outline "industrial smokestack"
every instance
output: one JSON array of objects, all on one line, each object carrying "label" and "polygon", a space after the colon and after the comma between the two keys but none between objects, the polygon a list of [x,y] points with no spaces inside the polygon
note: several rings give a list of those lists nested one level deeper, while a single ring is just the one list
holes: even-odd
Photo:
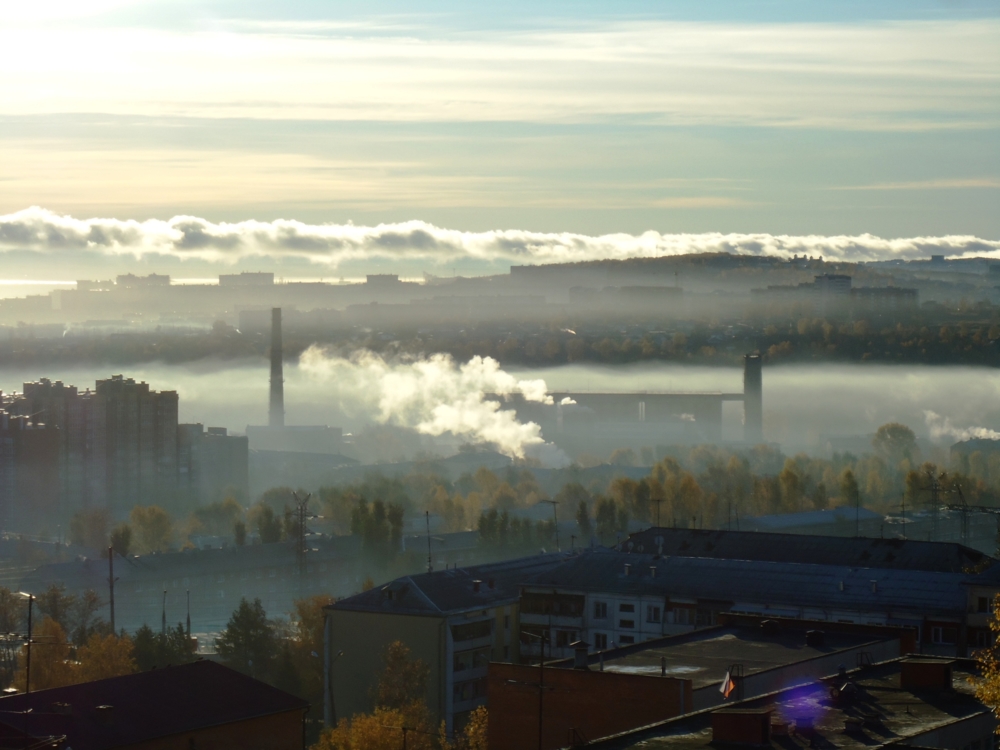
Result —
[{"label": "industrial smokestack", "polygon": [[760,354],[747,354],[744,358],[744,441],[751,444],[758,444],[763,442],[762,416],[762,359]]},{"label": "industrial smokestack", "polygon": [[270,392],[269,409],[269,427],[284,427],[283,374],[281,317],[281,308],[272,308],[272,315]]}]

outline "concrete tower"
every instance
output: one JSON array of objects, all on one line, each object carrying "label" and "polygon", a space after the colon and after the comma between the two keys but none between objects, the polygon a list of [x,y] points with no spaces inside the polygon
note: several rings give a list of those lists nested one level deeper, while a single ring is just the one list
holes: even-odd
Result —
[{"label": "concrete tower", "polygon": [[752,444],[758,444],[763,442],[762,402],[762,359],[760,354],[745,354],[744,361],[744,442]]},{"label": "concrete tower", "polygon": [[272,308],[272,315],[270,389],[269,410],[269,427],[284,427],[283,375],[281,313],[281,308]]}]

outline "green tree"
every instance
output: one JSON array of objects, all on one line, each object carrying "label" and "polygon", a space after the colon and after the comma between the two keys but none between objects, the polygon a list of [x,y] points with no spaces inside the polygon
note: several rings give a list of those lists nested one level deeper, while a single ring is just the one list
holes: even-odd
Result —
[{"label": "green tree", "polygon": [[76,513],[70,520],[69,536],[71,543],[97,550],[105,550],[108,545],[108,531],[111,521],[111,514],[106,508],[99,508]]},{"label": "green tree", "polygon": [[126,558],[131,550],[132,536],[132,528],[126,523],[119,523],[112,531],[110,535],[110,545],[116,553]]},{"label": "green tree", "polygon": [[129,521],[132,531],[132,540],[138,553],[143,554],[166,551],[170,548],[173,536],[173,525],[169,514],[162,508],[155,505],[149,506],[136,506],[132,508],[129,517]]},{"label": "green tree", "polygon": [[279,652],[279,638],[276,627],[269,621],[259,598],[254,599],[252,603],[243,598],[229,620],[226,628],[216,640],[216,648],[222,664],[264,681],[270,681],[274,674],[276,658]]},{"label": "green tree", "polygon": [[888,423],[879,427],[872,440],[872,445],[876,453],[884,458],[890,464],[895,465],[905,458],[912,463],[918,462],[918,451],[914,432],[908,426],[898,423]]},{"label": "green tree", "polygon": [[590,518],[586,501],[581,500],[577,508],[576,515],[576,519],[581,538],[581,544],[584,546],[588,545],[593,535],[593,529]]},{"label": "green tree", "polygon": [[[596,526],[596,534],[605,545],[614,541],[618,532],[622,531],[622,524],[624,509],[620,512],[614,500],[610,498],[599,498],[596,504],[595,516]],[[623,518],[627,522],[627,514]]]},{"label": "green tree", "polygon": [[276,514],[270,505],[260,502],[252,508],[249,514],[250,521],[258,535],[261,543],[266,544],[275,543],[281,541],[283,530],[281,518]]},{"label": "green tree", "polygon": [[135,634],[133,639],[134,655],[138,671],[146,671],[159,667],[174,666],[191,662],[197,658],[193,645],[182,624],[178,623],[176,627],[168,627],[166,633],[155,632],[147,625],[143,625]]}]

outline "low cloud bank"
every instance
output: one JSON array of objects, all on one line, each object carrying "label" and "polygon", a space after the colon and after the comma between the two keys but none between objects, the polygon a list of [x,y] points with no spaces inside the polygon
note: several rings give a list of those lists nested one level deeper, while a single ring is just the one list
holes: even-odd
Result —
[{"label": "low cloud bank", "polygon": [[412,428],[423,434],[437,436],[448,433],[491,446],[513,458],[536,457],[547,465],[565,465],[569,461],[560,450],[543,439],[539,424],[518,422],[514,410],[502,408],[501,402],[488,399],[487,394],[509,397],[517,395],[529,401],[552,404],[544,380],[520,380],[502,370],[495,359],[476,356],[460,366],[446,353],[405,361],[391,361],[369,351],[357,351],[348,358],[335,355],[314,345],[301,354],[299,366],[306,374],[329,385],[331,399],[337,400],[341,409],[348,413],[370,415],[379,422]]},{"label": "low cloud bank", "polygon": [[79,219],[34,207],[0,217],[0,252],[30,251],[53,255],[77,255],[85,253],[139,258],[156,255],[227,264],[248,258],[301,259],[332,268],[349,260],[418,260],[440,265],[464,260],[526,264],[668,256],[704,252],[723,252],[742,255],[784,257],[796,255],[821,256],[826,260],[855,262],[897,259],[922,259],[936,253],[954,257],[985,256],[1000,257],[1000,242],[969,236],[922,237],[887,239],[871,235],[845,236],[796,236],[761,234],[661,234],[652,230],[639,235],[613,234],[600,236],[508,230],[466,232],[438,227],[418,220],[370,227],[339,224],[313,225],[291,220],[214,223],[198,217],[177,216],[167,220],[132,221],[109,218]]}]

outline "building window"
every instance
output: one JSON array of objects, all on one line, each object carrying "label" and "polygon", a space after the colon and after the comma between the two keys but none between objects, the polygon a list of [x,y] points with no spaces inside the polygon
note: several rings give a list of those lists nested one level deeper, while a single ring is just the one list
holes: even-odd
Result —
[{"label": "building window", "polygon": [[626,635],[622,635],[619,639],[620,645],[627,645],[634,644],[635,640],[634,636]]},{"label": "building window", "polygon": [[989,613],[989,601],[987,597],[978,597],[978,607],[977,611],[980,613]]},{"label": "building window", "polygon": [[709,626],[715,624],[715,616],[713,611],[705,609],[698,609],[696,613],[697,621],[697,626]]},{"label": "building window", "polygon": [[607,602],[594,602],[594,619],[607,619]]},{"label": "building window", "polygon": [[451,630],[453,641],[457,642],[477,639],[491,636],[492,632],[491,621],[486,620],[475,622],[456,625],[451,626]]},{"label": "building window", "polygon": [[661,623],[661,609],[659,606],[647,605],[647,614],[646,621],[649,623]]},{"label": "building window", "polygon": [[634,620],[629,620],[623,619],[619,621],[619,627],[623,629],[632,629],[635,627]]},{"label": "building window", "polygon": [[556,632],[556,646],[560,648],[565,648],[571,646],[569,645],[578,640],[576,631],[568,631],[560,630]]},{"label": "building window", "polygon": [[619,613],[631,613],[635,612],[635,606],[632,604],[619,604]]},{"label": "building window", "polygon": [[453,656],[453,671],[458,672],[473,669],[487,667],[490,660],[490,650],[488,647],[479,649],[457,652]]},{"label": "building window", "polygon": [[453,689],[453,700],[457,703],[472,700],[486,696],[486,691],[487,681],[485,677],[480,679],[472,680],[456,683]]},{"label": "building window", "polygon": [[945,644],[950,645],[955,643],[957,639],[957,628],[953,627],[940,627],[936,626],[931,628],[931,639],[934,644]]},{"label": "building window", "polygon": [[687,625],[694,624],[692,616],[693,615],[693,611],[687,608],[676,608],[673,610],[674,614],[674,624]]},{"label": "building window", "polygon": [[596,650],[602,650],[607,649],[607,635],[603,633],[594,633],[594,643]]}]

